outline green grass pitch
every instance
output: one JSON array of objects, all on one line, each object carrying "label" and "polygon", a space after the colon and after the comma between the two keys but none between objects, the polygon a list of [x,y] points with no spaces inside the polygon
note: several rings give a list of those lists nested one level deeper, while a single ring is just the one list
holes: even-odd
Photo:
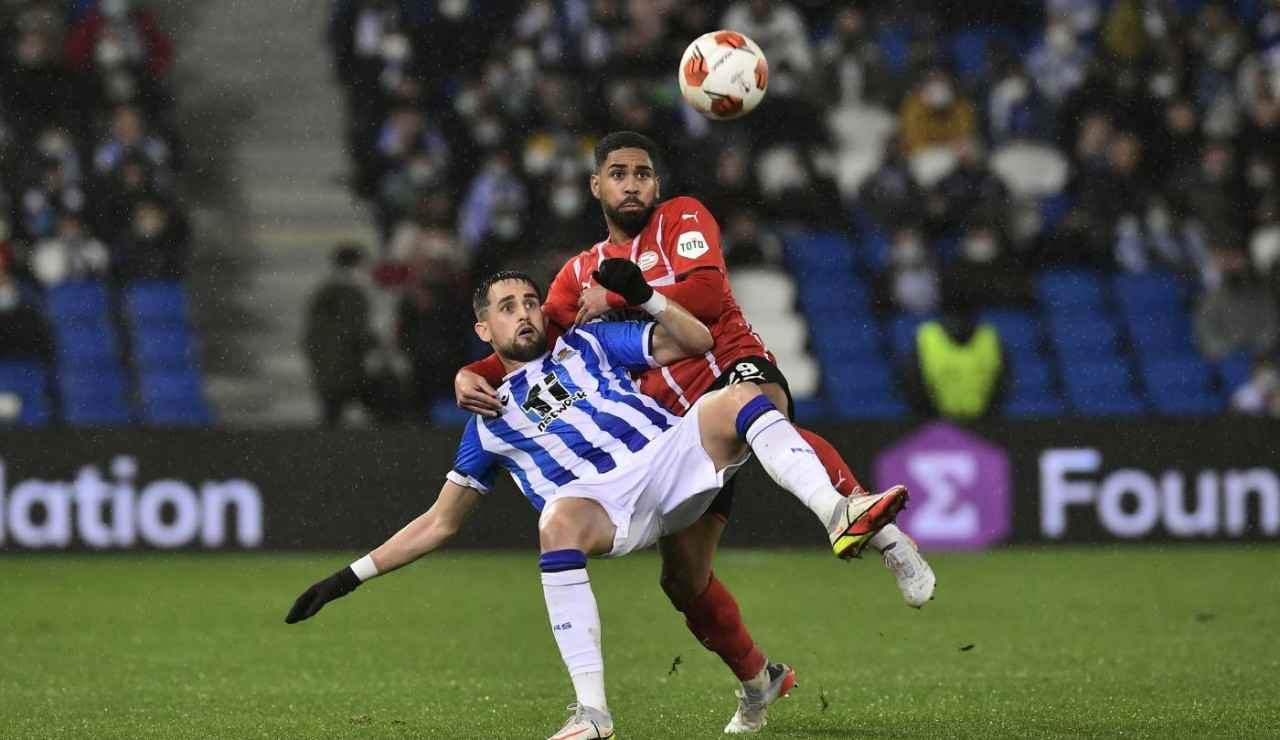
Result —
[{"label": "green grass pitch", "polygon": [[[543,738],[558,728],[573,695],[549,632],[533,553],[442,553],[367,585],[299,626],[282,624],[287,608],[302,588],[352,559],[352,553],[248,556],[7,556],[0,558],[0,738]],[[937,600],[919,613],[903,606],[889,576],[874,559],[842,564],[820,551],[725,551],[718,557],[718,573],[739,597],[748,624],[772,658],[795,664],[800,687],[774,708],[763,738],[1106,737],[1280,737],[1280,547],[1099,547],[934,555],[940,585]],[[696,644],[657,587],[658,558],[651,551],[616,562],[596,561],[589,567],[602,612],[607,680],[619,738],[716,738],[735,707],[734,680],[717,658]]]}]

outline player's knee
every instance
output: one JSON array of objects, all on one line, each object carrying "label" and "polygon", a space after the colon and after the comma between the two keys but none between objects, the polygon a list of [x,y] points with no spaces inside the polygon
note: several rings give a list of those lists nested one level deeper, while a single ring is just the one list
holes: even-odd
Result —
[{"label": "player's knee", "polygon": [[725,402],[730,405],[735,413],[740,410],[753,399],[761,395],[762,392],[759,386],[753,383],[740,383],[728,386],[725,390]]}]

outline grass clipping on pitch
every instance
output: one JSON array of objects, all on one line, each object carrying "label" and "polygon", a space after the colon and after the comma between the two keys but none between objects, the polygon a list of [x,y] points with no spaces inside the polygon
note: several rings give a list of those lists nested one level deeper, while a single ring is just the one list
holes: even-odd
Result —
[{"label": "grass clipping on pitch", "polygon": [[[559,727],[573,696],[547,624],[534,554],[443,554],[368,584],[301,625],[285,626],[282,618],[299,591],[353,558],[345,554],[295,556],[0,557],[2,656],[0,663],[0,738],[189,738],[510,738],[545,737]],[[815,547],[813,551],[725,551],[718,556],[717,573],[739,598],[748,626],[771,658],[795,665],[800,688],[771,712],[768,738],[929,737],[1249,737],[1270,735],[1280,728],[1278,625],[1280,621],[1280,549],[1236,547],[1013,549],[986,554],[933,556],[940,583],[936,601],[918,613],[903,606],[890,577],[874,558],[841,564]],[[658,558],[649,552],[614,562],[593,562],[589,569],[602,614],[607,683],[619,738],[717,738],[736,705],[732,674],[693,640],[658,588]]]}]

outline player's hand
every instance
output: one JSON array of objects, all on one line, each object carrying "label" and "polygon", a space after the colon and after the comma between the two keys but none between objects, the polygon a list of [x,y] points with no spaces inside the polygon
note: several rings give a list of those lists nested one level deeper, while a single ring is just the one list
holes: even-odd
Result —
[{"label": "player's hand", "polygon": [[360,580],[349,566],[310,586],[296,599],[285,620],[286,624],[293,624],[312,617],[328,602],[346,595],[355,590],[360,584]]},{"label": "player's hand", "polygon": [[639,266],[629,260],[620,258],[611,258],[603,261],[598,269],[592,273],[594,280],[606,289],[622,296],[629,306],[640,306],[653,297],[654,290],[646,281]]},{"label": "player's hand", "polygon": [[608,290],[598,285],[591,285],[580,294],[580,308],[574,322],[575,326],[580,326],[613,310],[608,301]]},{"label": "player's hand", "polygon": [[496,391],[483,377],[469,370],[462,369],[455,375],[455,391],[457,405],[465,410],[488,417],[495,417],[502,413],[504,406],[499,400]]}]

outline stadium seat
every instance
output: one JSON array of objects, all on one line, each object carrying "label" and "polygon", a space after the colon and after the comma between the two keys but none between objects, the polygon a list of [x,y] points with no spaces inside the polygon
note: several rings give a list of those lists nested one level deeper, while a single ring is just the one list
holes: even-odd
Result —
[{"label": "stadium seat", "polygon": [[842,235],[827,233],[796,234],[787,239],[784,245],[784,254],[788,267],[799,277],[823,272],[852,273],[854,265],[854,244]]},{"label": "stadium seat", "polygon": [[986,311],[981,315],[980,320],[991,324],[999,334],[1002,347],[1007,353],[1014,354],[1038,353],[1043,340],[1043,333],[1039,319],[1030,311],[1007,309],[995,309]]},{"label": "stadium seat", "polygon": [[950,57],[954,71],[967,84],[972,84],[981,78],[986,68],[987,49],[989,38],[985,30],[967,30],[956,33],[950,40],[949,47]]},{"label": "stadium seat", "polygon": [[895,357],[903,357],[915,351],[916,339],[916,332],[920,324],[937,317],[903,313],[899,313],[890,322],[890,346]]},{"label": "stadium seat", "polygon": [[879,393],[840,391],[831,395],[831,407],[838,418],[849,420],[893,420],[905,418],[908,414],[908,407],[893,392]]},{"label": "stadium seat", "polygon": [[1033,355],[1020,355],[1010,362],[1008,371],[1009,375],[1010,393],[1011,397],[1039,397],[1053,394],[1053,370],[1047,361],[1039,356]]},{"label": "stadium seat", "polygon": [[868,315],[870,311],[870,295],[864,284],[851,278],[847,283],[840,287],[820,288],[808,284],[799,294],[800,307],[811,324],[827,322],[840,317],[855,315]]},{"label": "stadium seat", "polygon": [[114,333],[105,325],[74,324],[55,326],[54,333],[59,366],[83,369],[93,367],[114,365],[118,362]]},{"label": "stadium seat", "polygon": [[1140,357],[1140,364],[1143,381],[1153,405],[1159,413],[1172,415],[1195,415],[1220,413],[1225,405],[1221,396],[1212,389],[1210,367],[1198,356],[1181,356],[1160,358]]},{"label": "stadium seat", "polygon": [[1041,304],[1045,309],[1055,313],[1071,313],[1089,309],[1100,312],[1104,306],[1104,287],[1102,279],[1098,273],[1081,270],[1055,270],[1041,274],[1036,281],[1036,291]]},{"label": "stadium seat", "polygon": [[1252,373],[1252,362],[1247,354],[1242,352],[1236,352],[1216,362],[1216,369],[1220,384],[1223,390],[1228,393],[1232,393],[1238,388],[1248,382]]},{"label": "stadium seat", "polygon": [[187,301],[184,289],[180,283],[167,281],[141,281],[130,285],[125,289],[125,305],[130,325],[137,329],[141,327],[165,327],[174,328],[187,326]]},{"label": "stadium seat", "polygon": [[177,426],[206,425],[212,423],[212,416],[204,399],[198,374],[189,370],[167,371],[160,370],[141,373],[139,380],[139,393],[142,403],[143,421],[152,425]]},{"label": "stadium seat", "polygon": [[1119,331],[1115,323],[1103,314],[1056,314],[1050,320],[1052,343],[1059,356],[1069,361],[1079,358],[1084,359],[1114,355],[1117,351]]},{"label": "stadium seat", "polygon": [[831,320],[814,322],[810,324],[813,352],[825,363],[831,358],[844,358],[879,352],[881,345],[881,332],[878,324],[873,318],[851,317],[841,317]]},{"label": "stadium seat", "polygon": [[442,399],[434,403],[430,411],[431,423],[436,426],[451,427],[458,427],[466,425],[473,415],[472,413],[460,408],[451,399]]},{"label": "stadium seat", "polygon": [[743,268],[732,270],[729,277],[736,297],[747,315],[756,316],[765,313],[775,314],[792,312],[795,302],[797,289],[795,282],[786,272],[779,269]]},{"label": "stadium seat", "polygon": [[19,426],[44,426],[50,421],[51,411],[48,393],[49,385],[49,373],[44,365],[37,362],[15,361],[0,361],[0,395],[11,394],[17,398],[20,405],[16,417],[12,421]]},{"label": "stadium seat", "polygon": [[896,73],[905,71],[910,60],[911,44],[911,31],[909,26],[899,25],[885,25],[877,35],[877,45],[881,59],[890,70]]},{"label": "stadium seat", "polygon": [[1109,416],[1138,415],[1145,411],[1145,403],[1133,390],[1131,372],[1126,361],[1118,357],[1106,359],[1080,359],[1062,366],[1062,376],[1068,399],[1073,409],[1080,414],[1090,416]]},{"label": "stadium seat", "polygon": [[858,360],[827,364],[823,366],[824,387],[831,393],[840,389],[848,390],[858,393],[866,392],[875,393],[892,391],[894,387],[894,380],[891,366],[874,355]]},{"label": "stadium seat", "polygon": [[49,289],[47,296],[47,303],[50,322],[56,326],[95,325],[105,322],[109,316],[109,300],[106,286],[98,281],[77,281],[60,284]]},{"label": "stadium seat", "polygon": [[80,426],[124,425],[130,423],[131,417],[126,398],[127,386],[123,373],[117,369],[113,370],[101,368],[94,370],[64,369],[59,373],[58,384],[61,391],[65,419],[69,424]]},{"label": "stadium seat", "polygon": [[164,368],[174,369],[193,368],[197,366],[193,340],[188,330],[184,327],[176,328],[145,328],[134,334],[133,354],[136,362],[143,371]]},{"label": "stadium seat", "polygon": [[796,421],[802,424],[823,420],[829,417],[830,413],[827,401],[819,396],[810,398],[797,398],[794,402],[794,413]]},{"label": "stadium seat", "polygon": [[1184,295],[1182,287],[1175,276],[1166,272],[1149,272],[1147,273],[1124,273],[1116,275],[1111,278],[1112,291],[1117,304],[1122,311],[1134,315],[1145,315],[1155,312],[1170,312],[1181,310],[1184,302]]},{"label": "stadium seat", "polygon": [[1055,418],[1062,416],[1066,410],[1066,405],[1061,399],[1053,395],[1045,395],[1041,396],[1012,397],[1006,402],[1002,410],[1002,415],[1007,418],[1014,419],[1032,419]]},{"label": "stadium seat", "polygon": [[1189,318],[1185,310],[1178,308],[1168,312],[1158,312],[1146,314],[1125,314],[1125,321],[1134,346],[1140,356],[1194,355],[1196,351],[1192,337]]}]

